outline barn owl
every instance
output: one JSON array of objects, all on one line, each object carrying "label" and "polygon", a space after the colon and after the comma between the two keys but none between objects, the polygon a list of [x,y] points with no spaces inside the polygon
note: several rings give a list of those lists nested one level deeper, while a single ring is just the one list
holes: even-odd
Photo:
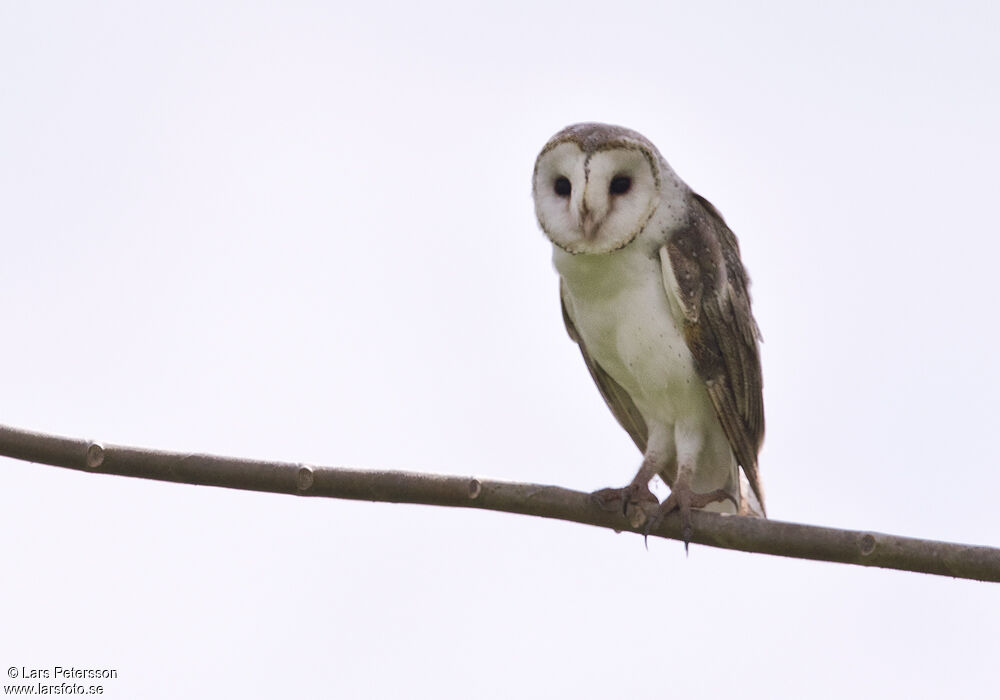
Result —
[{"label": "barn owl", "polygon": [[[691,508],[765,516],[757,459],[764,432],[764,422],[758,328],[751,312],[747,275],[741,261],[737,239],[713,205],[691,190],[673,171],[653,144],[632,129],[597,123],[583,123],[567,127],[553,136],[537,156],[533,178],[533,197],[539,226],[553,244],[553,263],[560,277],[561,312],[570,338],[578,344],[589,372],[616,419],[643,453],[642,464],[632,482],[622,489],[602,489],[593,495],[605,507],[622,508],[638,525],[646,519],[648,532],[668,513],[679,509],[686,547],[691,537]],[[659,505],[648,484],[658,474],[671,487],[670,495]]]}]

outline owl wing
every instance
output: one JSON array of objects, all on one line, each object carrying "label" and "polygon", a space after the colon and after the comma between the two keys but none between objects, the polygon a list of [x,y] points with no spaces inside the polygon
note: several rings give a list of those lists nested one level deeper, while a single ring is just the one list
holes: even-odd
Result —
[{"label": "owl wing", "polygon": [[741,262],[737,239],[713,205],[693,192],[690,203],[691,219],[687,226],[675,232],[660,251],[665,287],[682,314],[685,338],[700,377],[704,380],[716,412],[732,449],[762,507],[764,502],[756,459],[764,436],[762,376],[758,344],[760,333],[751,311],[747,274]]},{"label": "owl wing", "polygon": [[571,339],[578,344],[587,367],[602,396],[620,425],[625,429],[641,452],[645,454],[648,438],[648,429],[645,421],[629,395],[611,376],[607,374],[590,355],[571,318],[564,289],[561,284],[560,290],[562,314],[567,331]]}]

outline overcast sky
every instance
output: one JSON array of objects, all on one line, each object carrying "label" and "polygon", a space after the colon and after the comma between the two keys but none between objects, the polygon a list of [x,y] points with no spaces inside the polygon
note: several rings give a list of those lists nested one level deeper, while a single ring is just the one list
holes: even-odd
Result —
[{"label": "overcast sky", "polygon": [[[490,8],[470,3],[0,2],[0,8],[0,285],[3,315],[0,422],[46,432],[146,447],[321,464],[466,474],[591,490],[627,483],[641,458],[602,401],[561,321],[550,246],[535,224],[529,186],[534,158],[549,136],[568,123],[595,120],[624,124],[650,137],[681,177],[718,207],[741,240],[763,344],[767,437],[759,460],[772,518],[1000,546],[997,351],[1000,159],[1000,11],[994,3],[510,3]],[[1000,648],[1000,588],[993,584],[738,553],[653,540],[577,525],[495,513],[291,497],[93,475],[0,458],[0,668],[117,668],[104,693],[109,698],[420,697],[975,697],[994,687]]]}]

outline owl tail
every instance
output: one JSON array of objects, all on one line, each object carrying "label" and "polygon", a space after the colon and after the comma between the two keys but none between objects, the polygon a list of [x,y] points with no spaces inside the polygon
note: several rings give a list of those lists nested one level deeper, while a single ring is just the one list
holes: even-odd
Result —
[{"label": "owl tail", "polygon": [[757,497],[753,491],[746,477],[741,470],[739,474],[740,498],[739,514],[749,516],[766,518],[765,511]]}]

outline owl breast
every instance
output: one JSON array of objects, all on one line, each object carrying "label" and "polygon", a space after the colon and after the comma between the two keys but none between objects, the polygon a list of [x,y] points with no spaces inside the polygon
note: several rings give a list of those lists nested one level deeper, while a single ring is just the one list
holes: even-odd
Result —
[{"label": "owl breast", "polygon": [[595,361],[627,391],[653,431],[657,425],[670,430],[679,414],[706,407],[711,414],[709,400],[702,381],[697,374],[678,319],[674,315],[666,295],[659,260],[633,248],[626,248],[611,255],[588,256],[567,254],[557,249],[554,254],[554,262],[563,280],[573,321],[587,350]]}]

